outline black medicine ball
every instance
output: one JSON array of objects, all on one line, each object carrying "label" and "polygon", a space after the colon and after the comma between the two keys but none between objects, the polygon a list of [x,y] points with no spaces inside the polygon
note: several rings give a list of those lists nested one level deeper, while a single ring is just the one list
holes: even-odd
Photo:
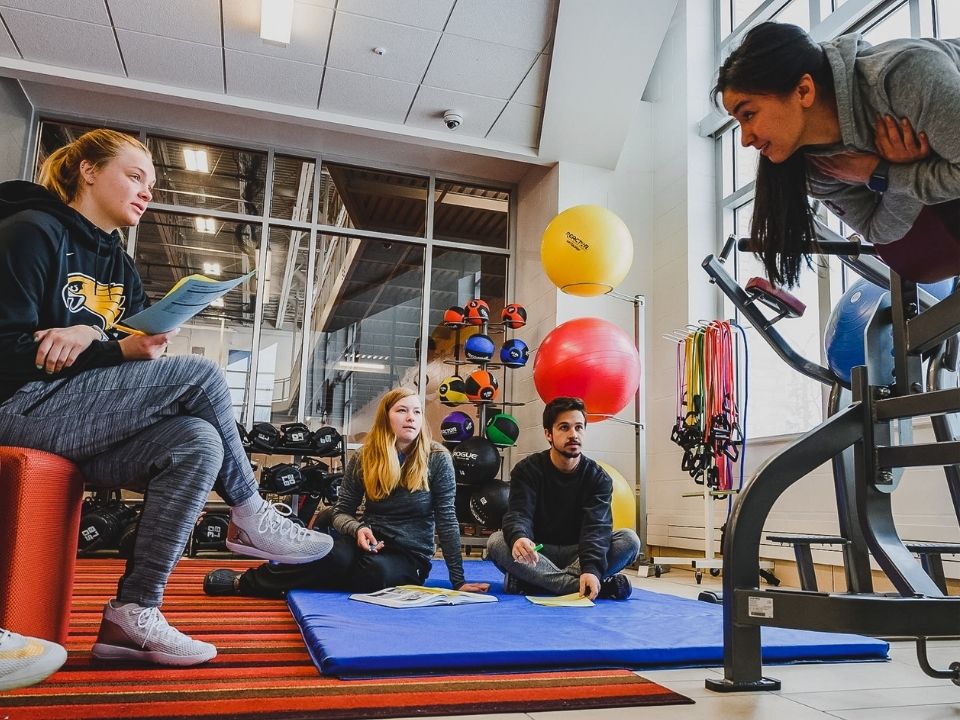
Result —
[{"label": "black medicine ball", "polygon": [[457,482],[465,484],[478,485],[494,478],[499,471],[501,458],[497,449],[489,440],[479,437],[474,437],[460,443],[451,453],[453,460]]},{"label": "black medicine ball", "polygon": [[485,483],[471,494],[469,503],[470,511],[474,518],[486,528],[496,530],[501,528],[503,517],[508,508],[509,484],[498,480],[493,480]]}]

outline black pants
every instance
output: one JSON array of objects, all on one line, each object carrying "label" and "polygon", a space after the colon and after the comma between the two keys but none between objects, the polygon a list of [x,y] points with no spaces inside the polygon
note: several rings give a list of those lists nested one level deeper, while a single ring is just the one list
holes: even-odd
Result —
[{"label": "black pants", "polygon": [[271,598],[283,597],[286,591],[294,589],[323,589],[366,593],[393,586],[406,584],[421,585],[430,572],[430,560],[402,549],[395,544],[389,544],[377,554],[361,551],[353,537],[335,537],[333,548],[329,554],[319,560],[304,564],[292,565],[266,563],[246,571],[241,577],[239,587],[241,595]]}]

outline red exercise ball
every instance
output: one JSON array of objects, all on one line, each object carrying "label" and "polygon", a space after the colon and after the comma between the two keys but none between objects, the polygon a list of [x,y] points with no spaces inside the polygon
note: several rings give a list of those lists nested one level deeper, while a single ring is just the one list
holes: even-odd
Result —
[{"label": "red exercise ball", "polygon": [[589,415],[614,415],[627,406],[634,397],[639,386],[641,373],[639,354],[630,336],[611,322],[597,318],[588,317],[566,321],[547,334],[537,350],[534,363],[534,382],[540,398],[546,403],[559,396],[579,397],[583,400]]}]

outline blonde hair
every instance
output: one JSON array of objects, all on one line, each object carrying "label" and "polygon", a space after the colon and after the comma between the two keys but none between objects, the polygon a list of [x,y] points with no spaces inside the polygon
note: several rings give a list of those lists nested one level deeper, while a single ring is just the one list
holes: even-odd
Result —
[{"label": "blonde hair", "polygon": [[152,158],[150,151],[135,137],[115,131],[101,128],[87,132],[68,144],[56,150],[47,157],[40,168],[38,183],[55,194],[65,203],[69,203],[76,199],[80,191],[80,165],[84,160],[99,168],[118,156],[124,146],[131,146],[144,152],[148,158]]},{"label": "blonde hair", "polygon": [[395,444],[396,439],[391,426],[389,412],[400,400],[418,394],[407,388],[396,388],[387,392],[380,400],[371,429],[360,451],[359,459],[366,496],[375,501],[385,499],[400,485],[410,491],[429,490],[428,473],[429,458],[433,444],[428,427],[424,424],[421,431],[406,455],[401,468]]}]

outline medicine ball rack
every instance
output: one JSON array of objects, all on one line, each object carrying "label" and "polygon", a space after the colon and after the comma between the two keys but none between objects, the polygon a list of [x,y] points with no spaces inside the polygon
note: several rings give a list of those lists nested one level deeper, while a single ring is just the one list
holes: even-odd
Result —
[{"label": "medicine ball rack", "polygon": [[[455,331],[454,346],[454,357],[443,361],[443,364],[455,366],[455,374],[459,375],[459,369],[463,366],[475,366],[482,370],[497,370],[507,367],[502,363],[484,360],[461,359],[461,330],[466,327],[479,327],[479,334],[488,335],[490,332],[503,335],[506,342],[506,322],[497,323],[484,319],[479,324],[467,321],[458,323],[446,322],[444,324]],[[481,554],[486,546],[489,533],[483,534],[485,529],[478,523],[465,523],[459,518],[461,525],[461,544],[468,556],[474,547],[480,548]],[[489,408],[521,407],[527,403],[498,400],[469,400],[469,404],[475,405],[477,413],[476,434],[482,438],[487,424]],[[480,534],[470,535],[464,534],[471,529]],[[492,479],[497,479],[502,473],[502,458],[501,469]],[[500,528],[485,528],[490,531]],[[498,446],[498,454],[502,448]],[[507,376],[504,371],[504,381]]]},{"label": "medicine ball rack", "polygon": [[[960,635],[960,597],[947,597],[916,560],[896,532],[890,498],[899,483],[897,468],[928,466],[956,467],[960,458],[960,441],[944,434],[945,422],[933,423],[937,442],[914,445],[909,427],[913,417],[928,415],[935,418],[960,411],[960,388],[925,389],[920,355],[936,350],[960,332],[960,291],[934,305],[916,285],[891,272],[888,279],[877,264],[865,264],[877,272],[871,279],[891,288],[891,305],[877,308],[866,329],[866,365],[854,368],[851,382],[852,402],[767,461],[737,497],[728,524],[723,551],[723,614],[724,678],[705,680],[706,687],[717,692],[779,690],[781,682],[762,675],[760,627],[767,626],[916,638],[919,665],[928,675],[960,685],[960,660],[945,670],[934,669],[927,660],[927,639]],[[837,462],[851,447],[853,456],[854,520],[871,554],[898,592],[892,595],[869,592],[828,593],[802,590],[759,589],[759,547],[764,524],[777,499],[799,480],[827,461]],[[832,242],[832,232],[820,225],[821,242],[809,252],[852,258],[874,254],[872,247],[844,241]],[[877,351],[878,337],[893,330],[895,381],[890,386],[877,383],[890,359]],[[708,255],[703,264],[705,269],[718,260]],[[895,442],[893,422],[899,424],[899,442]],[[813,366],[804,368],[813,377],[820,372]],[[733,248],[728,241],[721,258]],[[750,250],[749,243],[740,242],[740,249]]]}]

